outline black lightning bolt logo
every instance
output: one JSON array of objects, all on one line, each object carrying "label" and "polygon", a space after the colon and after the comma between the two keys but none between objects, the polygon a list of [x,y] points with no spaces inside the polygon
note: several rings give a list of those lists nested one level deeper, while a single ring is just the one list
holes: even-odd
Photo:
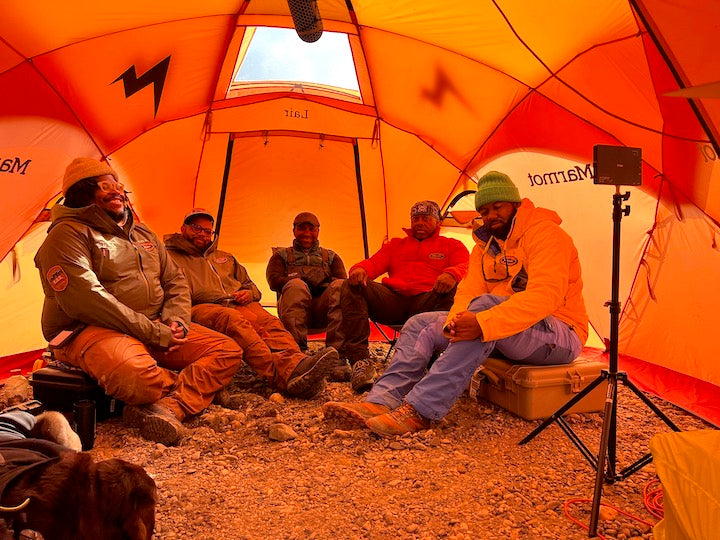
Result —
[{"label": "black lightning bolt logo", "polygon": [[156,116],[159,106],[171,56],[169,56],[138,77],[134,64],[129,68],[110,84],[114,84],[122,79],[125,95],[126,99],[152,83],[154,87],[154,116]]},{"label": "black lightning bolt logo", "polygon": [[442,68],[437,67],[435,77],[435,86],[431,89],[423,88],[421,93],[422,97],[433,103],[438,107],[442,107],[443,102],[446,94],[451,93],[455,95],[460,102],[468,108],[472,108],[469,105],[457,89],[448,75]]}]

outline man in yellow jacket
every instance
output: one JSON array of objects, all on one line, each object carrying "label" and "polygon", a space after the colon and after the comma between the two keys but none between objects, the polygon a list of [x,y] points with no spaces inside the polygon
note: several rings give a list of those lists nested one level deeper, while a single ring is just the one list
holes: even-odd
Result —
[{"label": "man in yellow jacket", "polygon": [[77,158],[67,167],[63,180],[64,203],[55,205],[51,211],[52,222],[46,238],[35,257],[45,295],[42,316],[42,329],[58,360],[80,368],[93,377],[106,392],[125,403],[124,419],[141,429],[143,437],[168,445],[177,443],[184,431],[181,421],[200,412],[210,404],[215,394],[230,382],[242,361],[240,348],[227,337],[190,322],[190,292],[183,274],[169,258],[161,242],[145,225],[136,221],[128,206],[127,196],[117,174],[107,163],[89,158]]},{"label": "man in yellow jacket", "polygon": [[293,397],[311,399],[323,390],[326,375],[339,359],[337,351],[329,346],[310,356],[302,352],[292,335],[285,329],[281,321],[260,305],[261,293],[244,268],[232,254],[218,249],[214,226],[214,217],[205,209],[193,209],[185,217],[180,232],[165,236],[165,245],[169,254],[185,273],[189,284],[192,303],[192,320],[231,337],[242,349],[245,362],[271,386]]},{"label": "man in yellow jacket", "polygon": [[[588,319],[582,294],[581,270],[577,251],[570,236],[559,226],[561,221],[554,211],[536,207],[527,199],[521,199],[517,188],[507,175],[493,171],[480,178],[474,203],[480,216],[473,234],[476,245],[471,253],[468,274],[459,284],[453,305],[449,312],[422,313],[413,317],[403,326],[392,362],[362,403],[329,402],[325,406],[326,417],[338,418],[350,424],[363,425],[382,436],[391,436],[428,428],[432,422],[443,418],[467,386],[475,370],[496,350],[508,358],[519,363],[541,365],[569,363],[578,356],[588,335]],[[434,354],[443,351],[441,355],[425,372]]]}]

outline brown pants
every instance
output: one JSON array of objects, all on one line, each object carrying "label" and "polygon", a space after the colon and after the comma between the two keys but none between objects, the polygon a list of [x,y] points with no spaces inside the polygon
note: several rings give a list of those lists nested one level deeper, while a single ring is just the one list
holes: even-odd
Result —
[{"label": "brown pants", "polygon": [[342,326],[345,339],[341,352],[352,364],[359,360],[369,357],[369,336],[370,332],[369,319],[385,325],[400,325],[405,323],[408,318],[419,313],[434,311],[449,311],[453,303],[456,287],[447,293],[441,294],[431,291],[411,296],[405,296],[380,283],[372,281],[365,286],[359,285],[352,285],[346,280],[343,284],[341,292]]},{"label": "brown pants", "polygon": [[239,367],[242,360],[242,352],[236,344],[225,336],[196,324],[192,324],[185,343],[172,352],[149,347],[133,337],[110,329],[93,326],[87,327],[66,346],[55,350],[57,360],[80,368],[96,380],[106,393],[130,405],[140,405],[159,402],[172,410],[180,420],[200,412],[210,404],[216,392],[228,384]]},{"label": "brown pants", "polygon": [[300,350],[292,337],[284,328],[279,320],[261,307],[259,303],[254,302],[245,306],[226,307],[215,304],[200,304],[192,307],[192,321],[222,333],[233,339],[242,348],[244,361],[261,377],[265,379],[272,387],[282,390],[287,389],[287,382],[296,366],[305,356]]},{"label": "brown pants", "polygon": [[301,348],[307,348],[308,328],[321,329],[326,329],[326,346],[338,349],[342,346],[343,338],[341,325],[340,292],[343,281],[339,279],[333,280],[327,288],[318,297],[313,297],[310,289],[307,283],[298,277],[287,282],[282,289],[278,303],[278,311],[280,319],[285,327]]}]

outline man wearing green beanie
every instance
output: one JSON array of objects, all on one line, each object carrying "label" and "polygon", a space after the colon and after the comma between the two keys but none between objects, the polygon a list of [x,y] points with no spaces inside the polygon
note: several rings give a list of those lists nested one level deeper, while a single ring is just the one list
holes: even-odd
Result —
[{"label": "man wearing green beanie", "polygon": [[[391,364],[362,403],[329,402],[325,406],[325,417],[341,420],[348,425],[365,426],[382,436],[392,436],[429,428],[433,422],[443,418],[468,385],[474,372],[495,351],[517,363],[545,365],[570,363],[581,351],[588,334],[588,318],[583,300],[581,271],[577,251],[570,237],[560,226],[561,220],[554,211],[535,207],[531,201],[520,197],[517,187],[506,174],[492,171],[479,178],[475,201],[480,218],[475,222],[473,236],[476,244],[470,256],[468,275],[459,284],[452,308],[449,312],[422,313],[409,319],[402,329]],[[430,365],[430,359],[439,352],[443,353]]]}]

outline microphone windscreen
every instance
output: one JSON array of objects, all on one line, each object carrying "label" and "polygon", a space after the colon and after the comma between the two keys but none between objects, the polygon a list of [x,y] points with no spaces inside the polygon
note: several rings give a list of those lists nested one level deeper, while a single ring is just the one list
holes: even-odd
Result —
[{"label": "microphone windscreen", "polygon": [[317,0],[288,0],[288,4],[296,31],[301,40],[310,43],[317,41],[321,37],[323,30],[323,26],[318,6]]}]

